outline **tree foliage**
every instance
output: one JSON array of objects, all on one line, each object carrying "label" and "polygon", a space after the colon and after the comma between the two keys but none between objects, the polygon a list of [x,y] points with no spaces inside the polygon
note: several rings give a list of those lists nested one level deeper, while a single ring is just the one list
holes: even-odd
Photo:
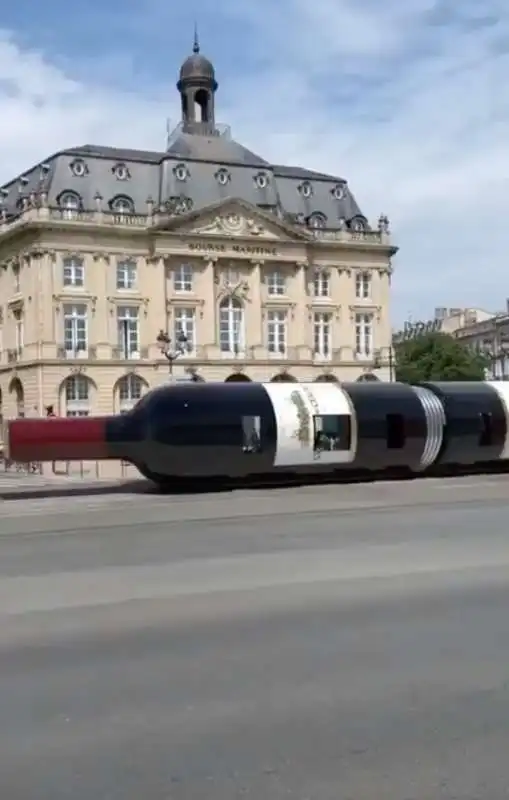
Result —
[{"label": "tree foliage", "polygon": [[484,380],[486,369],[488,365],[485,356],[473,352],[449,335],[441,333],[429,333],[418,337],[399,342],[395,347],[396,373],[396,379],[403,382],[416,383],[429,380],[440,381],[473,381]]}]

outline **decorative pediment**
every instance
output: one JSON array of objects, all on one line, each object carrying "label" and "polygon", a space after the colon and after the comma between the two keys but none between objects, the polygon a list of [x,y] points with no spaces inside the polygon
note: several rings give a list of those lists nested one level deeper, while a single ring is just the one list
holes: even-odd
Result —
[{"label": "decorative pediment", "polygon": [[307,240],[311,239],[305,232],[240,199],[229,199],[197,211],[176,216],[170,215],[162,219],[155,227],[160,230],[177,231],[194,235],[247,238],[267,242],[274,242],[298,240]]}]

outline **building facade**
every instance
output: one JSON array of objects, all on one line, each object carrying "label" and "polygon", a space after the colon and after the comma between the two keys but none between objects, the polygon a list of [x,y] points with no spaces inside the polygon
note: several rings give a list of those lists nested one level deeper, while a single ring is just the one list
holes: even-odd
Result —
[{"label": "building facade", "polygon": [[509,299],[506,299],[506,307],[504,311],[496,313],[477,308],[450,308],[440,307],[435,309],[434,318],[426,321],[411,322],[407,321],[404,325],[403,330],[398,332],[392,339],[396,343],[406,338],[412,338],[432,331],[439,332],[453,336],[466,347],[484,356],[487,363],[486,380],[509,380]]},{"label": "building facade", "polygon": [[0,189],[0,398],[2,417],[44,415],[50,406],[60,415],[106,414],[128,410],[147,389],[171,380],[355,380],[374,370],[380,379],[389,379],[386,358],[391,346],[390,303],[391,259],[397,250],[391,242],[387,218],[382,215],[374,230],[362,214],[345,179],[296,168],[271,165],[233,140],[228,129],[216,123],[214,112],[217,84],[212,64],[200,54],[197,42],[192,56],[183,63],[178,84],[183,118],[162,154],[86,145],[55,154]]},{"label": "building facade", "polygon": [[508,381],[509,377],[509,300],[506,300],[506,311],[493,314],[482,312],[478,317],[455,329],[453,334],[461,343],[475,351],[483,354],[487,362],[486,379]]}]

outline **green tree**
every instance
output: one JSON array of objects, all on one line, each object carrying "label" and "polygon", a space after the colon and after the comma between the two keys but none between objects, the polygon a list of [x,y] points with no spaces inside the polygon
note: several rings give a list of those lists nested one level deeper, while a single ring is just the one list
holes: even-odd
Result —
[{"label": "green tree", "polygon": [[395,345],[396,379],[401,382],[416,383],[429,380],[440,381],[483,381],[488,364],[486,357],[480,354],[473,352],[449,335],[441,333],[429,333],[415,338],[401,341]]}]

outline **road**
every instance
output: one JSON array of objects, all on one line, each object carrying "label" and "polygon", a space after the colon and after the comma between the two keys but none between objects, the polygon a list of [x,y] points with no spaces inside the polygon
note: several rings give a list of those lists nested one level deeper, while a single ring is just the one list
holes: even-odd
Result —
[{"label": "road", "polygon": [[236,799],[357,800],[506,799],[509,783],[509,542],[507,478],[494,478],[263,491],[192,497],[163,497],[147,493],[0,501],[0,716],[0,796],[13,800],[231,800]]}]

